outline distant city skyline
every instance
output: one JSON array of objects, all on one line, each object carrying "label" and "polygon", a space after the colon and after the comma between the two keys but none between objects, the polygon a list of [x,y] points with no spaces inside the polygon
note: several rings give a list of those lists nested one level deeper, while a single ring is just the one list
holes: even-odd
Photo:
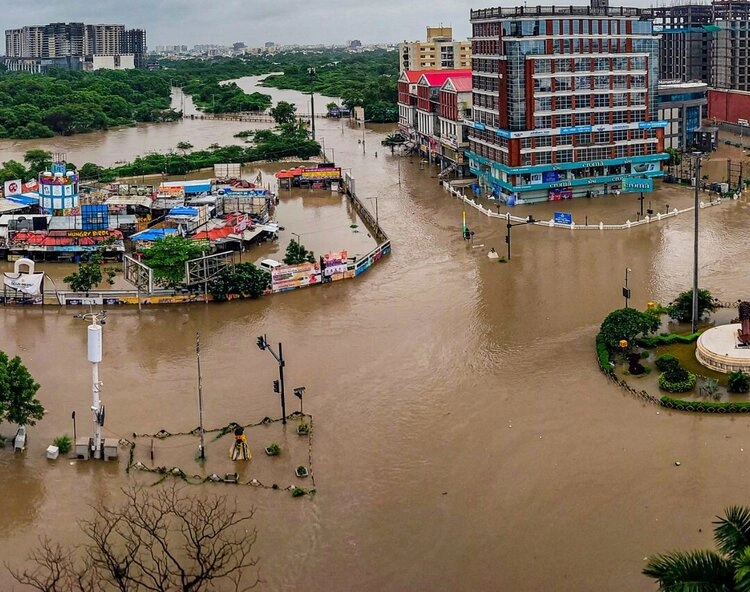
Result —
[{"label": "distant city skyline", "polygon": [[251,3],[234,0],[223,0],[214,3],[194,0],[117,0],[104,0],[93,3],[86,0],[29,0],[19,3],[12,3],[4,9],[2,21],[4,30],[54,22],[83,22],[87,24],[122,24],[129,28],[146,29],[149,50],[157,46],[210,44],[231,46],[234,42],[243,42],[249,47],[262,47],[268,40],[280,45],[343,44],[352,39],[359,39],[363,44],[394,43],[424,39],[427,26],[452,26],[455,39],[466,39],[470,32],[469,11],[473,8],[498,5],[498,2],[468,2],[461,0],[415,0],[406,5],[400,0],[315,5],[297,0],[257,0]]}]

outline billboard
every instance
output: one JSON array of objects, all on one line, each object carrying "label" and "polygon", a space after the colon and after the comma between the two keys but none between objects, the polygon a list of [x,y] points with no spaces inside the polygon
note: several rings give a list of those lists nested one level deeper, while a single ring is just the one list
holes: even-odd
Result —
[{"label": "billboard", "polygon": [[348,251],[342,251],[335,253],[327,253],[322,256],[324,269],[323,273],[324,277],[333,279],[334,280],[343,279],[343,275],[348,271]]},{"label": "billboard", "polygon": [[653,192],[654,188],[653,179],[647,178],[637,178],[625,177],[622,182],[622,192]]},{"label": "billboard", "polygon": [[341,168],[333,168],[331,169],[308,169],[303,171],[300,176],[303,179],[311,180],[326,179],[337,179],[341,178]]},{"label": "billboard", "polygon": [[19,195],[22,193],[22,181],[19,179],[15,180],[5,181],[4,186],[4,196]]},{"label": "billboard", "polygon": [[318,263],[303,263],[295,265],[284,265],[274,268],[271,273],[272,279],[272,292],[276,293],[313,285],[320,283],[320,271]]}]

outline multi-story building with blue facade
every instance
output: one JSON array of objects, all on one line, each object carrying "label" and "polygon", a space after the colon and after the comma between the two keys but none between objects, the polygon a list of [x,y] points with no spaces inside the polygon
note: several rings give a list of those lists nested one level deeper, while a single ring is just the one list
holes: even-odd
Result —
[{"label": "multi-story building with blue facade", "polygon": [[663,137],[666,122],[658,119],[659,38],[654,33],[648,11],[632,8],[569,6],[472,9],[473,126],[469,131],[469,163],[481,186],[503,201],[522,200],[526,202],[562,199],[612,191],[627,177],[662,177],[661,161],[665,160]]}]

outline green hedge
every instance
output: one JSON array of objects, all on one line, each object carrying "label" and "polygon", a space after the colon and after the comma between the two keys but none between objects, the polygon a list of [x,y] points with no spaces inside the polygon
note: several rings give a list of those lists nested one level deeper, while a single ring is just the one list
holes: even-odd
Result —
[{"label": "green hedge", "polygon": [[687,376],[686,380],[674,381],[669,381],[667,372],[663,373],[659,376],[658,383],[660,388],[668,392],[677,393],[685,392],[693,390],[696,384],[696,375],[682,369]]},{"label": "green hedge", "polygon": [[750,412],[750,402],[721,402],[699,401],[689,401],[678,399],[666,395],[661,397],[660,402],[662,406],[684,411],[705,412],[734,413]]},{"label": "green hedge", "polygon": [[655,336],[641,337],[636,339],[637,345],[647,348],[653,348],[662,345],[670,345],[676,343],[689,344],[695,342],[701,334],[700,332],[685,335],[675,334],[661,335]]},{"label": "green hedge", "polygon": [[596,339],[596,348],[599,365],[601,370],[606,373],[613,375],[615,371],[610,363],[610,354],[603,337],[601,334],[597,334]]}]

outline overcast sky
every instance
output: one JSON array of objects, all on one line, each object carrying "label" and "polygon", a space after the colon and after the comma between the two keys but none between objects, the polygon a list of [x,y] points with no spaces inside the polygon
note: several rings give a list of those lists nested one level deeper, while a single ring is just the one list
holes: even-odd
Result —
[{"label": "overcast sky", "polygon": [[427,25],[453,26],[455,39],[466,39],[470,32],[469,9],[500,5],[499,2],[471,2],[464,0],[342,0],[330,2],[301,0],[4,0],[0,21],[3,30],[53,22],[83,22],[87,24],[113,23],[146,30],[148,46],[184,44],[190,46],[209,43],[227,45],[240,41],[251,47],[262,46],[267,40],[281,44],[338,44],[356,38],[365,43],[410,41],[424,39]]}]

